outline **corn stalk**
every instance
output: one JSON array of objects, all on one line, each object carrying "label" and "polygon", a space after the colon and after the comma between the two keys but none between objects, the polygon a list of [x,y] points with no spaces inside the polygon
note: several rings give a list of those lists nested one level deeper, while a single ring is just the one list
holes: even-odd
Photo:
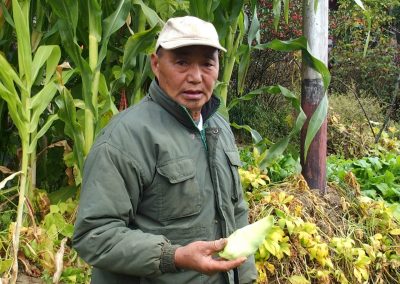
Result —
[{"label": "corn stalk", "polygon": [[[48,0],[53,12],[58,19],[58,25],[59,31],[64,48],[72,60],[81,78],[82,86],[81,90],[83,101],[77,99],[73,100],[72,94],[68,91],[63,90],[62,95],[57,101],[57,104],[63,108],[60,117],[65,124],[65,128],[66,134],[74,140],[73,163],[77,169],[76,174],[76,184],[80,183],[83,166],[83,162],[90,149],[97,134],[100,130],[101,126],[99,122],[101,114],[110,111],[114,114],[118,112],[112,101],[111,93],[107,90],[107,84],[101,70],[102,64],[106,56],[110,37],[124,25],[131,6],[130,0],[120,0],[115,7],[115,10],[108,16],[103,19],[102,1],[94,0],[83,2],[76,0]],[[78,43],[78,34],[77,32],[79,19],[88,19],[89,32],[86,39],[82,39],[83,42],[88,42],[88,58],[82,57],[82,48]],[[84,122],[78,119],[76,112],[77,107],[84,110]],[[105,97],[104,101],[99,102],[99,92]]]},{"label": "corn stalk", "polygon": [[[40,46],[32,58],[32,53],[29,28],[30,1],[24,1],[12,0],[12,6],[13,18],[18,46],[18,71],[17,73],[11,65],[1,53],[0,58],[0,97],[7,103],[10,116],[18,130],[22,148],[21,173],[19,184],[19,196],[16,221],[12,235],[12,253],[13,259],[12,268],[11,283],[16,283],[18,268],[18,256],[20,232],[21,227],[24,221],[24,205],[27,198],[31,198],[32,191],[29,187],[32,182],[32,166],[35,167],[36,157],[36,148],[38,139],[43,136],[52,124],[59,117],[55,114],[50,115],[47,120],[43,125],[39,125],[39,118],[52,100],[57,91],[57,87],[55,79],[56,68],[61,56],[61,52],[59,46]],[[36,93],[32,90],[38,88],[34,84],[37,80],[40,81],[40,90]]]}]

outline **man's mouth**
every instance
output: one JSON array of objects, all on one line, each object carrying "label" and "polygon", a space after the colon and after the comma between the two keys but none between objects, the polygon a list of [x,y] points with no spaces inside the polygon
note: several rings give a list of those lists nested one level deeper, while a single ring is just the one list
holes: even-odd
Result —
[{"label": "man's mouth", "polygon": [[188,90],[183,92],[182,91],[182,96],[183,94],[184,98],[192,100],[196,100],[201,98],[203,94],[203,92],[199,90]]}]

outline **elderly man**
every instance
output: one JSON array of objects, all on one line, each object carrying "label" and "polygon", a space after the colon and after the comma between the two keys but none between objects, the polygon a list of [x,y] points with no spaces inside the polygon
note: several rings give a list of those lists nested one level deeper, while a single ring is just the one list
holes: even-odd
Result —
[{"label": "elderly man", "polygon": [[217,112],[220,102],[212,93],[219,71],[218,50],[226,51],[220,44],[216,30],[212,24],[190,16],[169,19],[160,34],[156,46],[156,53],[151,55],[151,66],[156,78],[151,85],[147,96],[139,103],[116,116],[100,134],[92,148],[85,164],[80,204],[75,229],[73,243],[80,256],[93,266],[92,283],[174,283],[253,283],[257,276],[253,257],[227,261],[216,256],[222,250],[226,244],[226,239],[233,231],[248,224],[247,205],[243,199],[240,181],[237,169],[240,164],[239,156],[230,127]]}]

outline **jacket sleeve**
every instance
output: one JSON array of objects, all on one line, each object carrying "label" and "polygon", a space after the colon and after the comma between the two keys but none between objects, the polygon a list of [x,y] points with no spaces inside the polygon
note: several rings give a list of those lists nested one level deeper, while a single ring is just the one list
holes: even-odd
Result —
[{"label": "jacket sleeve", "polygon": [[[255,283],[258,276],[258,273],[255,264],[255,260],[253,255],[249,256],[245,263],[238,267],[239,283],[247,284],[250,283]],[[243,190],[238,191],[238,201],[235,210],[235,219],[237,228],[241,228],[249,224],[248,221],[248,205],[243,196]],[[242,189],[242,186],[239,187]],[[240,184],[240,179],[239,182]]]},{"label": "jacket sleeve", "polygon": [[105,143],[93,147],[85,162],[82,187],[79,206],[73,239],[73,246],[84,260],[96,267],[117,273],[149,277],[158,275],[164,272],[170,272],[176,270],[172,259],[177,246],[172,246],[164,236],[145,233],[134,226],[135,214],[142,190],[142,178],[140,167],[117,149]]}]

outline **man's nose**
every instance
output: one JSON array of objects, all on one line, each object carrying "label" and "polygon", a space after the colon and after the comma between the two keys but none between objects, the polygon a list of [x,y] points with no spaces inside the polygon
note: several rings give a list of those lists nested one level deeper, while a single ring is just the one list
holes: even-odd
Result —
[{"label": "man's nose", "polygon": [[201,82],[202,77],[201,73],[201,69],[199,65],[195,64],[192,64],[189,70],[188,78],[190,82],[197,83]]}]

